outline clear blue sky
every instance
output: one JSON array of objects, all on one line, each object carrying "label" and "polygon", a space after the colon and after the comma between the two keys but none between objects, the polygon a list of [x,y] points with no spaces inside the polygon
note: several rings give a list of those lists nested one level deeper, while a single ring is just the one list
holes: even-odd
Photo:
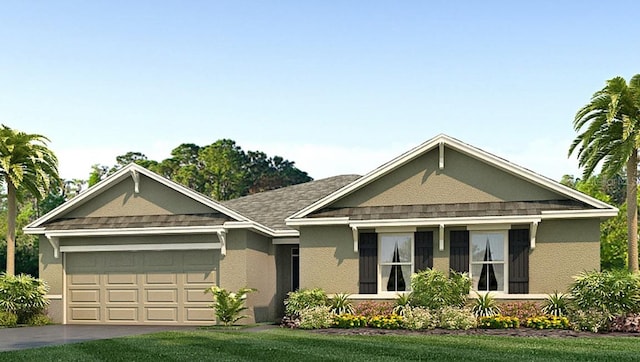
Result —
[{"label": "clear blue sky", "polygon": [[574,114],[607,79],[620,75],[628,79],[640,71],[640,2],[636,1],[117,1],[58,1],[3,1],[0,6],[0,122],[23,131],[44,134],[51,139],[50,147],[58,154],[63,178],[87,178],[92,163],[113,164],[117,155],[136,150],[157,161],[168,157],[171,149],[185,141],[205,146],[221,138],[233,138],[244,150],[260,150],[285,157],[316,178],[346,173],[365,173],[406,150],[443,132],[558,180],[564,173],[578,173],[576,160],[567,159],[567,149],[575,134],[571,124]]}]

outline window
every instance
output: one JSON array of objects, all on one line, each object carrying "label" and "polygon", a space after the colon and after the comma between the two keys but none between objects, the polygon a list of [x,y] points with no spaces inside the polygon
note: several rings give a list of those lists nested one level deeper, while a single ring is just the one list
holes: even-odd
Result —
[{"label": "window", "polygon": [[480,232],[471,232],[470,244],[472,289],[479,291],[497,291],[506,292],[507,278],[508,276],[505,255],[507,255],[507,239],[506,232],[500,231],[484,231]]},{"label": "window", "polygon": [[413,269],[413,234],[380,234],[379,238],[380,246],[380,280],[381,278],[380,290],[388,292],[397,292],[410,290],[410,279]]}]

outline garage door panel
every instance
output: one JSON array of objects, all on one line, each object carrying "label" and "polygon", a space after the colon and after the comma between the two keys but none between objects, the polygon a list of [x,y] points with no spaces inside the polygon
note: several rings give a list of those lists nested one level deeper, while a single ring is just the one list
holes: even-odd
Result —
[{"label": "garage door panel", "polygon": [[133,307],[125,308],[116,308],[112,307],[107,309],[107,317],[108,321],[133,322],[139,320],[138,313],[138,308]]},{"label": "garage door panel", "polygon": [[202,302],[211,303],[213,302],[212,295],[208,293],[204,293],[204,289],[189,289],[185,290],[185,298],[186,302],[193,303],[204,303]]},{"label": "garage door panel", "polygon": [[175,253],[167,252],[150,252],[144,254],[144,267],[170,267],[174,266],[175,262]]},{"label": "garage door panel", "polygon": [[135,285],[137,285],[137,276],[134,274],[114,274],[110,273],[108,274],[107,275],[107,283],[110,284]]},{"label": "garage door panel", "polygon": [[205,272],[190,272],[186,273],[186,282],[190,284],[214,284],[215,282],[215,273],[211,272]]},{"label": "garage door panel", "polygon": [[201,322],[208,321],[212,320],[214,314],[213,309],[209,308],[186,308],[186,320],[192,322]]},{"label": "garage door panel", "polygon": [[76,308],[72,308],[70,317],[72,321],[95,322],[100,321],[100,313],[101,307],[78,307]]},{"label": "garage door panel", "polygon": [[138,296],[139,290],[137,289],[122,290],[118,289],[112,289],[108,291],[108,303],[137,303],[139,300]]},{"label": "garage door panel", "polygon": [[125,253],[119,252],[117,253],[107,253],[105,265],[108,269],[115,268],[115,269],[125,267],[132,267],[135,265],[135,261],[136,253]]},{"label": "garage door panel", "polygon": [[161,307],[159,308],[150,307],[146,307],[146,320],[156,322],[168,322],[177,320],[177,316],[178,308]]},{"label": "garage door panel", "polygon": [[172,273],[147,273],[145,276],[145,280],[147,284],[168,284],[173,285],[177,284],[176,274]]},{"label": "garage door panel", "polygon": [[68,282],[72,285],[99,285],[99,275],[91,274],[72,274],[68,280]]},{"label": "garage door panel", "polygon": [[177,289],[146,289],[146,302],[153,303],[178,303],[178,293]]},{"label": "garage door panel", "polygon": [[204,289],[215,283],[219,251],[146,251],[128,252],[103,252],[69,253],[65,254],[67,319],[69,323],[151,324],[205,324],[215,321],[213,311],[209,306],[212,302],[211,295],[203,293]]},{"label": "garage door panel", "polygon": [[100,303],[100,289],[87,289],[83,290],[81,289],[79,290],[72,290],[69,294],[69,300],[74,303]]}]

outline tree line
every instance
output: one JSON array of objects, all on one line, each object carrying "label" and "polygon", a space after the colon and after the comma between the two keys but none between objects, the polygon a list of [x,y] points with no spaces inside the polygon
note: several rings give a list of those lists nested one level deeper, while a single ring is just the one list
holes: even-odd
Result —
[{"label": "tree line", "polygon": [[297,168],[294,163],[279,156],[270,157],[260,151],[250,151],[246,152],[231,139],[221,139],[207,146],[202,147],[192,143],[183,143],[171,151],[171,157],[161,161],[150,160],[143,154],[139,152],[130,152],[116,157],[116,164],[112,166],[94,165],[88,180],[90,186],[132,162],[140,165],[180,184],[211,197],[216,200],[222,201],[296,184],[307,182],[313,180],[307,173]]}]

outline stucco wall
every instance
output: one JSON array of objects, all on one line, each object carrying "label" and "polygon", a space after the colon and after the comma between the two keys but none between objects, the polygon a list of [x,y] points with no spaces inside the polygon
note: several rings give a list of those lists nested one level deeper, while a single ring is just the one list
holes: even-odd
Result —
[{"label": "stucco wall", "polygon": [[566,198],[478,160],[449,148],[445,148],[445,167],[443,171],[438,168],[438,152],[436,148],[366,186],[336,202],[331,206],[340,207],[427,204],[484,202],[505,201],[542,200],[562,199]]},{"label": "stucco wall", "polygon": [[[62,253],[58,259],[54,258],[53,248],[45,236],[39,236],[39,278],[47,282],[50,288],[48,295],[63,295],[63,281],[62,258]],[[48,309],[48,314],[55,323],[63,323],[63,308],[61,299],[55,299],[50,301],[51,303]]]},{"label": "stucco wall", "polygon": [[227,236],[227,253],[220,261],[220,277],[219,286],[234,292],[243,287],[258,288],[258,292],[250,293],[247,299],[247,309],[244,313],[249,317],[238,322],[247,324],[257,322],[274,321],[276,316],[276,301],[274,297],[276,293],[275,251],[270,239],[246,230],[231,230]]},{"label": "stucco wall", "polygon": [[300,233],[300,288],[322,288],[328,293],[344,293],[357,294],[359,290],[358,275],[359,268],[358,253],[353,251],[353,239],[351,229],[346,226],[327,227],[322,225],[312,227],[302,227]]},{"label": "stucco wall", "polygon": [[134,183],[131,177],[126,178],[117,184],[104,191],[86,203],[68,212],[65,217],[97,217],[120,216],[155,215],[197,213],[211,213],[212,209],[188,197],[141,174],[140,179],[140,194],[134,194]]},{"label": "stucco wall", "polygon": [[539,293],[549,294],[555,291],[566,292],[569,286],[573,281],[573,276],[584,270],[599,270],[600,266],[599,221],[595,219],[584,220],[544,221],[539,224],[537,234],[536,247],[530,254],[530,293],[534,294]]}]

